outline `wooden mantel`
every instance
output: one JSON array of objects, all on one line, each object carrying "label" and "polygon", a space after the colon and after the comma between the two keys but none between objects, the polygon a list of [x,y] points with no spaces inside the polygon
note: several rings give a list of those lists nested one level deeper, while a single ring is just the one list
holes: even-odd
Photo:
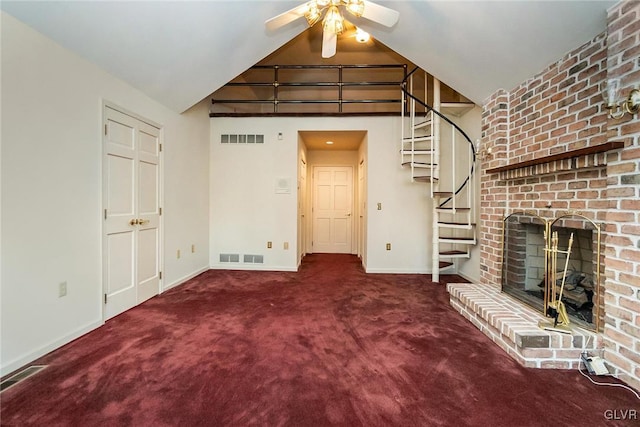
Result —
[{"label": "wooden mantel", "polygon": [[542,157],[495,168],[489,169],[486,172],[490,174],[499,173],[513,170],[552,162],[560,160],[575,158],[582,156],[607,152],[607,151],[624,148],[624,142],[620,141],[612,141],[606,143],[552,155]]}]

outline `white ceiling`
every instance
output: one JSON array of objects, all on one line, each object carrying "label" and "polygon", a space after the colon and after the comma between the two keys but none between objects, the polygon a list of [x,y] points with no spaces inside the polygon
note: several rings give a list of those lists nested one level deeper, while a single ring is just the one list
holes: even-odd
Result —
[{"label": "white ceiling", "polygon": [[[304,18],[274,32],[268,33],[263,25],[265,20],[302,3],[298,1],[273,0],[146,1],[4,1],[0,2],[1,9],[140,90],[175,111],[183,112],[306,29]],[[389,29],[361,19],[351,20],[371,33],[375,38],[478,104],[499,88],[510,89],[606,29],[606,9],[618,1],[612,0],[535,1],[529,0],[495,1],[426,1],[381,1],[376,2],[400,11],[400,19],[396,26]]]},{"label": "white ceiling", "polygon": [[[366,131],[299,131],[299,135],[308,150],[329,151],[333,151],[358,150],[367,133]],[[328,146],[327,141],[334,142]]]}]

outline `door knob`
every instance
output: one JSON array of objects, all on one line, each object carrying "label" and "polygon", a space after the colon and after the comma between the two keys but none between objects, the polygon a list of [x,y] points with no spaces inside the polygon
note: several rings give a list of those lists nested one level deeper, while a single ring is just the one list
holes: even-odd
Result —
[{"label": "door knob", "polygon": [[138,222],[139,225],[143,225],[151,221],[149,220],[147,220],[139,219]]},{"label": "door knob", "polygon": [[137,219],[134,219],[130,220],[129,224],[132,226],[138,225],[139,224],[139,220]]},{"label": "door knob", "polygon": [[351,215],[351,213],[346,214],[347,217],[350,217]]}]

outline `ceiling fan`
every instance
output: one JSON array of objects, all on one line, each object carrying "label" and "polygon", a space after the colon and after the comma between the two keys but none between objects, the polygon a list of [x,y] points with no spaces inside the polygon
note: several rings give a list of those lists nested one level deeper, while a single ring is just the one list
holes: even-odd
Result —
[{"label": "ceiling fan", "polygon": [[399,17],[399,12],[366,0],[311,0],[303,4],[287,11],[264,22],[268,30],[275,30],[292,22],[304,16],[311,27],[323,17],[323,27],[322,58],[330,58],[336,54],[337,36],[343,32],[345,22],[341,11],[341,7],[356,17],[361,17],[388,27],[395,25]]}]

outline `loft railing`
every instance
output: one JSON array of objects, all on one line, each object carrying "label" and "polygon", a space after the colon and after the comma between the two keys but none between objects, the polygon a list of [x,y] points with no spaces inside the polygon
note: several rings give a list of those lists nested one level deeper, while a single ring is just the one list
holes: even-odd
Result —
[{"label": "loft railing", "polygon": [[407,64],[383,64],[381,65],[263,65],[255,66],[214,93],[212,99],[211,116],[294,115],[314,114],[327,115],[374,114],[398,115],[402,109],[402,97],[396,89],[407,77]]}]

